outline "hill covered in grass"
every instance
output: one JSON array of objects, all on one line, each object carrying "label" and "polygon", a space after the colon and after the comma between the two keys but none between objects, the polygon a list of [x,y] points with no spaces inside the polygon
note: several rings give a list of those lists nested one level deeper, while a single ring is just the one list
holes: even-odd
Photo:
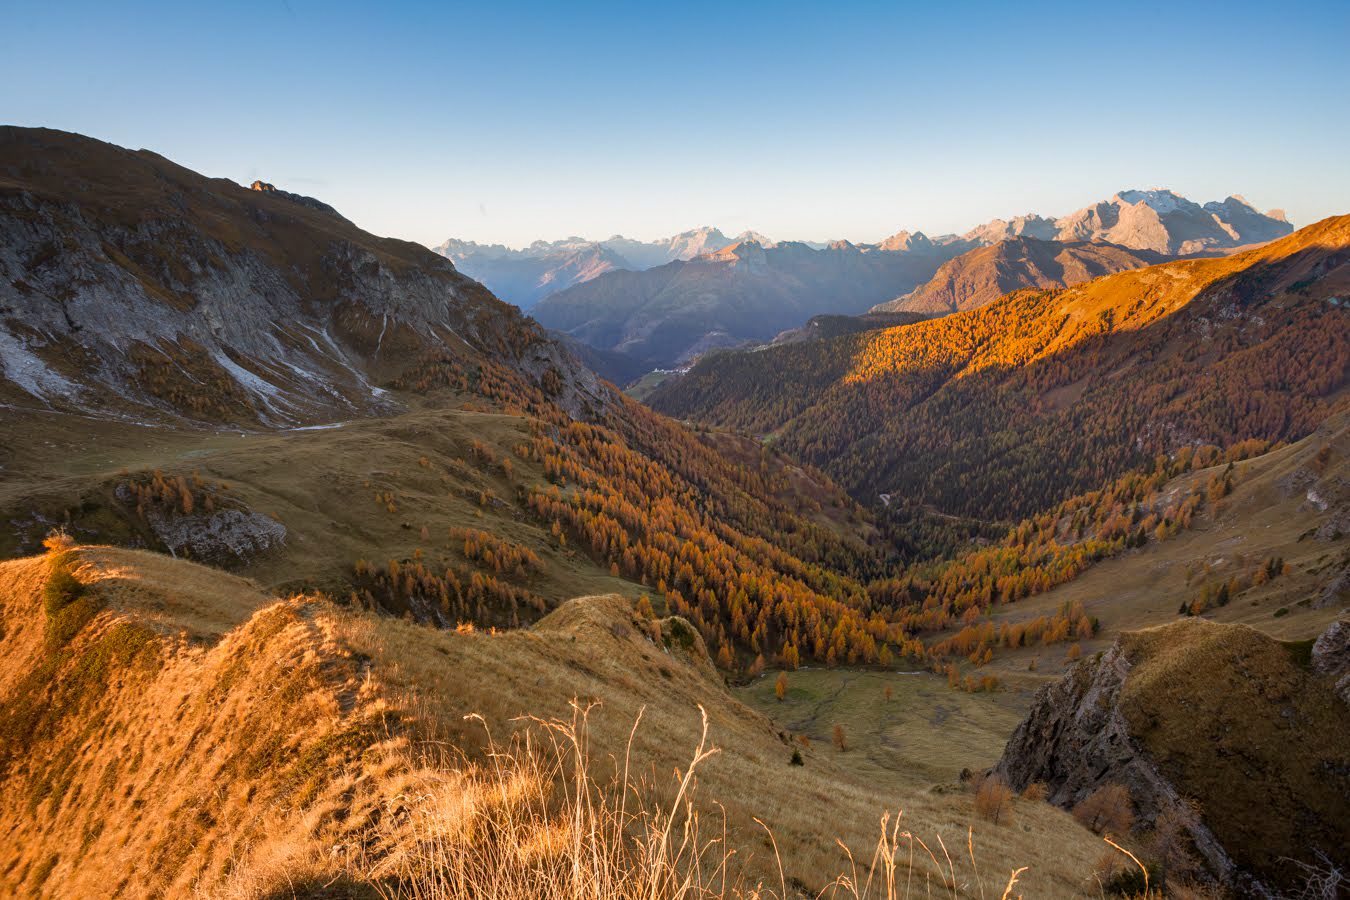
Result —
[{"label": "hill covered in grass", "polygon": [[[139,550],[59,546],[55,553],[0,564],[0,606],[5,620],[0,819],[11,839],[0,852],[0,881],[18,893],[241,896],[312,895],[323,888],[346,895],[480,896],[489,884],[510,896],[556,896],[573,888],[606,896],[676,896],[683,876],[719,897],[763,883],[765,896],[780,896],[780,883],[813,894],[850,865],[835,836],[868,860],[882,810],[904,810],[904,829],[952,848],[952,865],[902,851],[901,872],[968,897],[1000,890],[1015,866],[1025,889],[1059,897],[1085,890],[1100,842],[1060,811],[1039,803],[1018,803],[1016,828],[976,824],[972,859],[962,850],[974,798],[960,789],[932,791],[924,776],[864,782],[848,774],[828,748],[806,748],[728,695],[695,632],[679,620],[645,618],[619,597],[573,599],[530,629],[498,633],[438,630],[339,606],[315,596],[272,597],[244,579]],[[706,720],[709,756],[697,760],[697,787],[684,785]],[[683,844],[686,826],[698,828],[694,845]],[[724,887],[719,865],[734,850]],[[512,741],[530,733],[533,750]],[[582,721],[571,701],[591,710]],[[794,746],[805,765],[791,765]]]}]

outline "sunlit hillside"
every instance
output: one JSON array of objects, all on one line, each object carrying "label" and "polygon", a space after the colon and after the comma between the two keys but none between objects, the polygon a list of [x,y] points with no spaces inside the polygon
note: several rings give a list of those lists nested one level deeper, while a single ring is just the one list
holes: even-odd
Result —
[{"label": "sunlit hillside", "polygon": [[[897,864],[905,895],[997,896],[1016,867],[1022,889],[1041,895],[1086,894],[1102,841],[1044,802],[1020,801],[997,827],[975,815],[973,794],[954,781],[934,783],[924,767],[863,780],[851,774],[847,753],[799,741],[728,695],[694,630],[678,619],[645,619],[617,596],[573,599],[530,629],[501,633],[435,630],[301,596],[277,600],[243,579],[147,552],[79,547],[0,565],[0,594],[5,624],[3,805],[5,882],[22,893],[247,896],[331,896],[333,883],[404,896],[561,896],[718,896],[763,890],[762,896],[816,894],[836,875],[854,876],[842,840],[863,870],[870,865],[883,813],[901,814]],[[575,801],[578,752],[586,761],[586,806]],[[703,730],[699,709],[706,715],[708,756],[691,769]],[[889,896],[875,882],[865,896]]]}]

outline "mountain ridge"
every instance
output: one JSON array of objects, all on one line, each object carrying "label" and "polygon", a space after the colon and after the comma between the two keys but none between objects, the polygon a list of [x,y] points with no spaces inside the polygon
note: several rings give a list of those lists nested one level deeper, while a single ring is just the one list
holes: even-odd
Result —
[{"label": "mountain ridge", "polygon": [[1177,261],[1119,273],[1059,291],[1014,293],[980,308],[893,329],[707,359],[659,386],[648,402],[669,415],[758,434],[772,433],[779,447],[825,469],[861,498],[899,491],[949,513],[1028,514],[1073,490],[1085,490],[1160,453],[1195,441],[1226,445],[1253,436],[1272,440],[1301,436],[1344,403],[1350,356],[1350,326],[1341,296],[1350,286],[1350,217],[1332,217],[1263,247],[1227,257]]},{"label": "mountain ridge", "polygon": [[802,242],[780,242],[768,248],[755,241],[742,241],[705,255],[639,272],[614,271],[545,298],[531,312],[540,323],[602,349],[622,351],[661,369],[683,364],[709,349],[771,339],[779,332],[800,326],[815,314],[861,314],[876,303],[927,280],[959,247],[921,242],[909,249],[886,250],[837,240],[819,251]]},{"label": "mountain ridge", "polygon": [[270,427],[312,424],[390,406],[384,388],[426,353],[449,354],[468,367],[505,364],[535,385],[550,384],[564,405],[579,416],[604,407],[606,394],[593,375],[539,329],[442,258],[413,243],[368,235],[321,203],[316,206],[279,191],[251,190],[222,179],[209,179],[147,151],[132,151],[71,133],[8,127],[0,129],[0,269],[0,400],[151,420],[167,417]]},{"label": "mountain ridge", "polygon": [[973,249],[943,264],[931,279],[908,294],[872,308],[874,312],[899,312],[906,311],[941,314],[976,308],[1015,290],[1061,288],[1091,280],[1102,275],[1152,265],[1163,261],[1168,257],[1149,250],[1134,250],[1103,242],[1063,242],[1039,239],[1023,234]]}]

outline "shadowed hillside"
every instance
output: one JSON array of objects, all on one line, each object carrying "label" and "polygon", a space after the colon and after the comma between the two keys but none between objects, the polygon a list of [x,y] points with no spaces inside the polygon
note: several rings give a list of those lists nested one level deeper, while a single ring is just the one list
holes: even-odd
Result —
[{"label": "shadowed hillside", "polygon": [[223,179],[208,179],[147,150],[131,151],[78,135],[49,130],[0,127],[0,401],[23,408],[54,409],[147,422],[182,421],[285,427],[393,411],[385,388],[429,352],[454,359],[464,372],[496,366],[547,392],[557,405],[580,417],[604,408],[605,393],[594,377],[531,322],[438,256],[416,244],[369,235],[318,201],[275,190],[249,190]]},{"label": "shadowed hillside", "polygon": [[[1269,895],[1271,886],[1284,891],[1304,889],[1309,871],[1345,870],[1350,862],[1350,707],[1334,692],[1334,678],[1316,671],[1308,656],[1308,643],[1281,643],[1247,627],[1192,620],[1123,635],[1108,651],[1073,667],[1063,680],[1040,691],[1028,719],[1015,732],[997,769],[1019,791],[1035,781],[1046,784],[1051,801],[1075,809],[1081,820],[1125,823],[1139,815],[1138,829],[1153,828],[1156,861],[1176,873],[1204,871],[1242,896]],[[1114,789],[1120,797],[1115,811],[1095,799]]]}]

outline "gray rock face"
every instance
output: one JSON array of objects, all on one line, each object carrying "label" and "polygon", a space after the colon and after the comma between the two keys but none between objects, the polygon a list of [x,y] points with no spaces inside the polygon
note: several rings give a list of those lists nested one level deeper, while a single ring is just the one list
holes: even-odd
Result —
[{"label": "gray rock face", "polygon": [[1105,241],[1134,249],[1150,250],[1169,255],[1182,255],[1269,241],[1292,233],[1293,228],[1277,209],[1263,215],[1238,196],[1201,206],[1166,189],[1122,191],[1109,200],[1092,205],[1056,221],[1057,240]]},{"label": "gray rock face", "polygon": [[[606,395],[593,375],[539,329],[435,254],[414,245],[367,235],[320,202],[264,187],[254,190],[197,175],[145,151],[135,153],[75,135],[31,129],[0,128],[0,394],[47,406],[136,419],[189,418],[286,427],[385,411],[393,405],[378,384],[393,379],[432,352],[474,368],[485,357],[536,381],[546,371],[560,404],[577,416],[604,406]],[[230,399],[230,416],[204,414],[202,408],[221,396]]]},{"label": "gray rock face", "polygon": [[185,555],[195,560],[219,563],[246,562],[284,544],[287,532],[283,524],[261,513],[229,509],[210,514],[169,517],[154,515],[149,520],[152,530],[175,555]]},{"label": "gray rock face", "polygon": [[1180,830],[1188,842],[1167,841],[1159,851],[1187,869],[1184,859],[1193,850],[1204,871],[1238,897],[1302,896],[1309,875],[1299,867],[1329,865],[1346,872],[1350,808],[1350,711],[1332,687],[1350,662],[1350,625],[1344,622],[1330,628],[1314,645],[1310,667],[1299,646],[1282,642],[1244,625],[1215,623],[1196,618],[1122,635],[1109,650],[1070,669],[1062,679],[1039,690],[1026,720],[1015,730],[996,769],[1014,788],[1044,781],[1051,801],[1070,809],[1104,784],[1119,784],[1128,790],[1137,816],[1136,829]]},{"label": "gray rock face", "polygon": [[1350,620],[1343,619],[1334,623],[1325,630],[1314,643],[1312,650],[1312,663],[1315,671],[1335,680],[1337,694],[1350,706]]},{"label": "gray rock face", "polygon": [[[1049,802],[1070,809],[1099,788],[1112,783],[1127,787],[1141,821],[1152,822],[1165,811],[1185,814],[1185,801],[1134,739],[1117,700],[1132,666],[1118,643],[1097,658],[1080,661],[1059,680],[1038,690],[1027,718],[1014,731],[994,772],[1019,792],[1035,781],[1047,784]],[[1211,871],[1223,882],[1231,879],[1235,865],[1213,834],[1200,822],[1188,816],[1190,837]]]}]

